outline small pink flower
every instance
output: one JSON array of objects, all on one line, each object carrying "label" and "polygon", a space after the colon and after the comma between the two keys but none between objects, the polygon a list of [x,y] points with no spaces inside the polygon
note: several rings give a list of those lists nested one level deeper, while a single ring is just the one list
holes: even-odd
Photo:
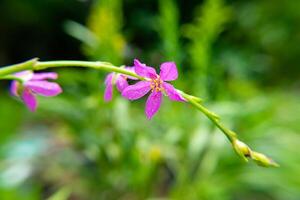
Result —
[{"label": "small pink flower", "polygon": [[11,94],[15,96],[20,97],[25,104],[29,109],[32,112],[36,110],[37,106],[37,101],[35,96],[36,94],[44,96],[55,96],[61,93],[62,91],[61,87],[56,83],[47,81],[47,79],[57,79],[57,74],[53,72],[38,73],[34,73],[31,71],[25,71],[14,74],[14,76],[15,76],[22,80],[22,83],[21,83],[17,81],[12,81],[10,89]]},{"label": "small pink flower", "polygon": [[135,100],[140,98],[147,94],[151,89],[151,93],[147,99],[146,104],[145,113],[148,119],[151,119],[154,115],[159,109],[161,104],[162,98],[163,93],[167,95],[170,100],[183,102],[185,100],[175,88],[169,83],[164,81],[172,81],[178,79],[178,74],[176,66],[174,62],[165,62],[161,64],[160,69],[160,75],[157,74],[154,68],[147,66],[135,58],[134,63],[136,75],[137,74],[144,77],[150,79],[145,81],[140,81],[133,85],[128,86],[123,90],[122,95],[126,98],[130,100]]},{"label": "small pink flower", "polygon": [[[128,85],[127,79],[138,80],[134,77],[125,75],[112,72],[107,75],[105,79],[105,86],[106,86],[104,94],[104,99],[106,102],[111,101],[113,94],[113,85],[115,84],[119,92],[123,93],[122,92]],[[133,67],[126,67],[125,69],[132,71],[134,71]]]}]

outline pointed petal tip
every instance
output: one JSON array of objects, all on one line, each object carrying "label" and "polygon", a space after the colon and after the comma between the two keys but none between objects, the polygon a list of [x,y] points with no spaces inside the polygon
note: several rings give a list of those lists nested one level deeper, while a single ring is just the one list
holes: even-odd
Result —
[{"label": "pointed petal tip", "polygon": [[63,93],[63,89],[58,85],[59,86],[57,92],[56,96],[57,95],[58,95],[62,93]]},{"label": "pointed petal tip", "polygon": [[152,116],[145,114],[147,119],[150,120],[151,120],[153,116]]},{"label": "pointed petal tip", "polygon": [[104,97],[104,101],[106,102],[110,102],[112,99],[113,98],[108,98]]},{"label": "pointed petal tip", "polygon": [[34,107],[32,108],[28,107],[30,112],[36,112],[37,108],[38,107]]},{"label": "pointed petal tip", "polygon": [[34,73],[32,79],[30,80],[43,80],[50,79],[54,80],[58,78],[58,74],[55,72],[42,72],[38,73]]},{"label": "pointed petal tip", "polygon": [[138,58],[134,58],[134,62],[136,62],[141,63],[139,59]]},{"label": "pointed petal tip", "polygon": [[136,58],[135,58],[133,63],[134,67],[140,65],[142,65],[142,63]]},{"label": "pointed petal tip", "polygon": [[166,93],[170,100],[175,101],[186,102],[186,101],[182,96],[174,87],[172,84],[165,82],[164,81],[163,86],[164,88]]}]

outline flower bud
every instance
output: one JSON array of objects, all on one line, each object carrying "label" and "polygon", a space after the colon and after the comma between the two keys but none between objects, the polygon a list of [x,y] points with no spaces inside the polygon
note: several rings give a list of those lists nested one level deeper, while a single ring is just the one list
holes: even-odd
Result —
[{"label": "flower bud", "polygon": [[251,154],[251,158],[259,165],[265,167],[279,167],[279,165],[271,159],[266,156],[263,154],[256,152],[253,151]]},{"label": "flower bud", "polygon": [[247,157],[251,157],[251,149],[244,143],[239,140],[235,139],[237,140],[232,141],[234,142],[232,143],[235,150],[245,161],[248,161]]}]

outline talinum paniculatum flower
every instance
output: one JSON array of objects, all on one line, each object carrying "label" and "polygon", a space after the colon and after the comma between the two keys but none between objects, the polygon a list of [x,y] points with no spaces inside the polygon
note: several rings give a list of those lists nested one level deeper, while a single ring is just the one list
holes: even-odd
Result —
[{"label": "talinum paniculatum flower", "polygon": [[58,75],[57,74],[53,72],[35,73],[31,71],[25,71],[14,74],[15,77],[19,79],[20,80],[16,80],[12,81],[10,89],[11,94],[17,97],[20,97],[21,99],[28,108],[32,112],[36,110],[38,103],[35,95],[48,96],[46,97],[55,96],[61,93],[62,91],[61,87],[56,83],[52,82],[49,82],[48,79],[52,79],[53,80],[57,79]]},{"label": "talinum paniculatum flower", "polygon": [[161,73],[157,74],[155,68],[147,66],[139,61],[140,60],[134,59],[134,70],[137,75],[141,76],[146,78],[146,80],[138,82],[125,88],[122,92],[122,96],[130,100],[135,100],[141,98],[149,92],[151,92],[146,102],[145,113],[148,119],[151,119],[154,115],[159,109],[162,101],[163,94],[169,97],[170,100],[175,101],[179,101],[184,102],[185,100],[177,90],[173,86],[173,85],[165,81],[172,81],[178,79],[178,73],[175,62],[165,62],[161,64],[160,68],[160,72]]}]

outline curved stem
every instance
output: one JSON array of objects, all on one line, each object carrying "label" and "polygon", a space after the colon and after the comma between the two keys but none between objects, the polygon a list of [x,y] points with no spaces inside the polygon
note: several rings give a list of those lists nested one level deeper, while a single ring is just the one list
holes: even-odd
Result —
[{"label": "curved stem", "polygon": [[202,105],[191,98],[191,95],[188,95],[182,92],[181,91],[182,96],[190,102],[188,103],[190,103],[199,110],[210,119],[211,123],[212,122],[223,132],[230,142],[233,142],[237,136],[233,131],[231,131],[224,126],[224,125],[220,123],[220,119],[219,116],[214,113],[210,111]]},{"label": "curved stem", "polygon": [[214,113],[210,111],[205,107],[198,101],[196,101],[196,97],[187,94],[181,91],[179,91],[184,98],[188,100],[188,102],[198,109],[199,110],[205,115],[207,116],[207,118],[221,130],[231,143],[233,147],[236,152],[243,160],[247,162],[249,157],[253,160],[259,165],[266,167],[278,167],[279,165],[271,159],[263,154],[254,151],[248,146],[244,143],[239,140],[237,134],[234,132],[225,127],[221,122],[220,124],[220,120],[219,116]]},{"label": "curved stem", "polygon": [[125,68],[113,66],[112,64],[106,62],[102,62],[96,61],[97,62],[87,61],[77,61],[65,60],[63,61],[54,61],[38,62],[34,65],[33,70],[40,70],[49,68],[66,67],[80,67],[91,68],[99,70],[101,70],[109,72],[114,72],[123,74],[127,75],[132,76],[141,80],[145,80],[145,78],[137,75],[137,74],[131,71],[125,69]]},{"label": "curved stem", "polygon": [[37,71],[50,68],[67,67],[74,67],[91,68],[99,70],[101,70],[109,72],[114,72],[132,76],[141,80],[145,80],[145,78],[140,76],[139,76],[133,72],[120,67],[113,66],[112,64],[105,62],[80,61],[62,60],[64,61],[47,61],[43,62],[37,61],[39,60],[35,58],[35,59],[30,60],[19,64],[7,66],[7,67],[0,68],[0,78],[18,72],[28,70],[35,70]]},{"label": "curved stem", "polygon": [[26,70],[33,70],[33,66],[35,65],[38,60],[39,59],[35,58],[18,64],[16,64],[0,68],[0,78],[2,78],[4,76],[9,75],[13,75],[11,74],[15,73]]},{"label": "curved stem", "polygon": [[[59,61],[45,61],[41,62],[36,58],[35,58],[28,61],[18,64],[8,66],[0,68],[0,79],[16,80],[18,79],[11,74],[18,72],[28,70],[35,70],[37,71],[50,68],[65,67],[78,67],[91,68],[105,71],[118,73],[134,77],[140,80],[147,80],[147,78],[142,77],[133,72],[126,69],[122,67],[116,67],[110,63],[104,62],[80,61],[65,60]],[[279,165],[263,154],[253,151],[245,144],[238,139],[237,134],[230,130],[220,123],[220,119],[219,116],[209,110],[201,104],[201,99],[197,97],[187,94],[182,91],[178,90],[179,93],[192,105],[204,114],[213,123],[222,131],[231,143],[235,151],[247,162],[247,158],[251,158],[260,165],[268,167],[271,166],[277,166]]]}]

